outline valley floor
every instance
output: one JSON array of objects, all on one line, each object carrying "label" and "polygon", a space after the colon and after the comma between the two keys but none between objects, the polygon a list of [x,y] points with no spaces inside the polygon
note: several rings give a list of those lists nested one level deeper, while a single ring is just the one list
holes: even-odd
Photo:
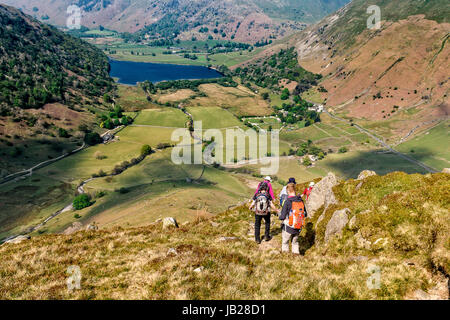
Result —
[{"label": "valley floor", "polygon": [[[180,222],[191,221],[199,216],[210,216],[220,213],[229,206],[237,204],[249,198],[258,180],[259,170],[266,165],[238,163],[221,168],[199,165],[174,165],[171,160],[171,148],[151,154],[141,163],[116,176],[96,178],[85,185],[83,190],[92,196],[94,204],[84,210],[63,212],[31,235],[62,232],[76,222],[84,224],[97,223],[100,227],[125,226],[144,226],[166,216],[175,216]],[[343,178],[355,178],[362,170],[369,169],[381,174],[395,171],[427,173],[423,168],[383,149],[378,142],[348,123],[336,120],[323,112],[320,122],[308,127],[283,127],[274,117],[269,117],[270,109],[267,102],[246,87],[227,88],[214,84],[201,85],[198,93],[184,89],[157,93],[152,100],[184,107],[194,120],[202,120],[203,129],[217,128],[224,132],[226,128],[246,128],[237,116],[260,116],[247,120],[267,131],[269,126],[280,130],[279,170],[275,178],[286,181],[291,175],[299,182],[311,181],[332,172]],[[81,182],[102,171],[108,173],[118,164],[136,157],[145,143],[155,148],[162,143],[172,143],[172,132],[178,128],[185,128],[189,119],[180,109],[156,104],[147,100],[144,91],[137,87],[119,86],[119,102],[135,119],[134,123],[117,133],[117,141],[88,148],[36,171],[30,176],[16,182],[10,182],[0,186],[0,239],[26,232],[27,228],[36,225],[71,202],[75,191]],[[429,164],[443,166],[450,156],[442,152],[426,152],[418,145],[439,146],[439,142],[448,139],[448,122],[440,125],[423,136],[423,141],[415,138],[397,146],[398,150],[407,153],[413,143],[415,150],[409,155]],[[294,149],[309,140],[329,154],[324,159],[315,162],[309,167],[303,165],[301,157],[287,155],[290,149]],[[337,152],[343,147],[349,150],[345,153]],[[243,155],[248,156],[247,144]],[[282,187],[275,181],[275,188]]]}]

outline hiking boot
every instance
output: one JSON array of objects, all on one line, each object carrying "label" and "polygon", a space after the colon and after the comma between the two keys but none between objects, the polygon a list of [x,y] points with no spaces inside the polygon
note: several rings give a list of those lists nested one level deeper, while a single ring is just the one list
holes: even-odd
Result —
[{"label": "hiking boot", "polygon": [[267,241],[267,242],[271,240],[273,238],[270,236],[268,237],[267,238],[266,236],[265,241]]},{"label": "hiking boot", "polygon": [[256,239],[258,240],[255,240],[257,244],[261,244],[261,240],[260,239]]}]

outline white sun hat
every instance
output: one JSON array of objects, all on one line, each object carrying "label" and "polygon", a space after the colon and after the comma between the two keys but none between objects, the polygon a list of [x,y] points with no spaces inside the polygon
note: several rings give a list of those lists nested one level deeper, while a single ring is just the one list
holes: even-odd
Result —
[{"label": "white sun hat", "polygon": [[269,176],[267,176],[263,179],[270,181],[271,183],[271,177]]}]

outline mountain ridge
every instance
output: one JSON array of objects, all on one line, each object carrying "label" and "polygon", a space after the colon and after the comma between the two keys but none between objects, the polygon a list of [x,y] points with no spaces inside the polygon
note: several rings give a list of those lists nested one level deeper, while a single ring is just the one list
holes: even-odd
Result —
[{"label": "mountain ridge", "polygon": [[[208,35],[223,39],[249,42],[253,43],[274,36],[278,38],[304,27],[306,23],[314,22],[348,2],[348,0],[300,0],[281,0],[275,3],[264,0],[246,0],[238,1],[234,0],[225,2],[200,0],[176,0],[150,1],[138,0],[134,1],[124,0],[80,0],[76,1],[60,0],[56,2],[32,0],[6,0],[5,3],[16,6],[37,17],[47,19],[51,23],[61,26],[65,26],[67,16],[66,11],[69,5],[77,5],[84,11],[82,17],[82,25],[92,28],[102,26],[122,32],[133,32],[140,31],[152,25],[160,30],[170,27],[181,33],[180,39],[189,39],[193,36],[201,39]],[[199,27],[203,28],[208,27],[209,33],[199,32]],[[211,32],[216,28],[223,31],[217,33]]]}]

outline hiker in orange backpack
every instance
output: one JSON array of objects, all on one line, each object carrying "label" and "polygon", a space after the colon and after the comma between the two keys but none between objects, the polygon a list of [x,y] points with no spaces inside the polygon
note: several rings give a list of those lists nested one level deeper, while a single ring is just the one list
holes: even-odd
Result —
[{"label": "hiker in orange backpack", "polygon": [[305,219],[307,215],[304,203],[301,196],[296,195],[295,186],[293,183],[289,183],[286,188],[287,194],[288,192],[288,197],[285,201],[279,218],[282,222],[282,252],[289,252],[289,243],[292,239],[292,253],[299,254],[299,245],[298,238],[300,233],[302,229],[305,224]]},{"label": "hiker in orange backpack", "polygon": [[310,186],[306,188],[305,189],[302,194],[302,198],[303,197],[306,199],[304,200],[308,200],[310,193],[311,195],[311,191],[312,191],[315,184],[316,183],[312,182],[308,185]]},{"label": "hiker in orange backpack", "polygon": [[261,243],[260,232],[261,222],[264,217],[265,223],[265,235],[264,237],[265,241],[270,241],[272,237],[270,235],[270,224],[271,208],[274,212],[278,212],[277,208],[273,205],[273,199],[269,192],[269,188],[268,183],[262,182],[259,187],[256,194],[253,198],[253,200],[250,206],[250,209],[253,209],[255,213],[255,241],[259,244]]}]

